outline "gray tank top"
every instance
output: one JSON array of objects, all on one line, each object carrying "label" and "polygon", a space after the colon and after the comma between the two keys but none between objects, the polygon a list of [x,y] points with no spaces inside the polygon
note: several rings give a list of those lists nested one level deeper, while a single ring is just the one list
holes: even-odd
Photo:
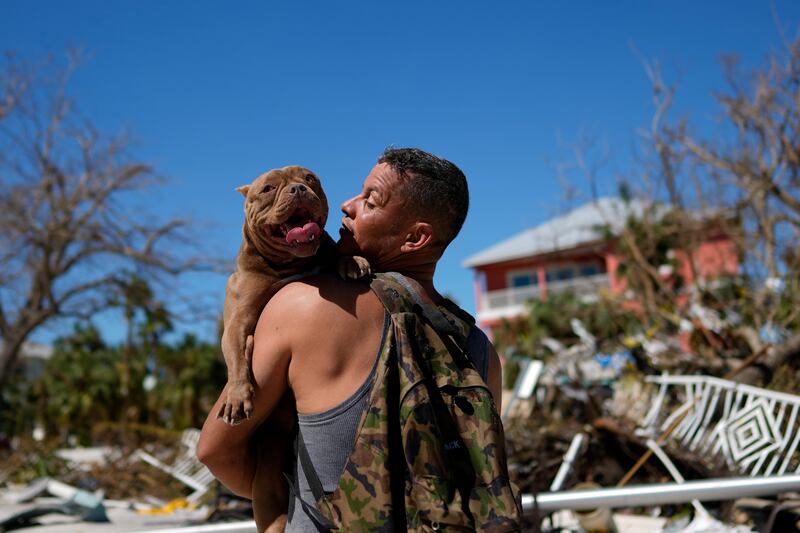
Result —
[{"label": "gray tank top", "polygon": [[[331,492],[335,490],[353,446],[361,415],[366,408],[378,358],[391,322],[389,314],[385,312],[383,332],[375,363],[369,375],[353,395],[340,404],[322,413],[308,415],[298,414],[298,426],[312,462],[325,492]],[[473,327],[467,340],[466,350],[482,378],[486,381],[488,375],[489,351],[489,341],[485,334],[477,327]],[[293,511],[288,518],[286,532],[311,532],[319,530],[312,519],[305,513],[300,501],[295,501]],[[301,499],[312,504],[315,500],[307,480],[296,456],[294,464],[288,475],[291,482],[298,478]]]}]

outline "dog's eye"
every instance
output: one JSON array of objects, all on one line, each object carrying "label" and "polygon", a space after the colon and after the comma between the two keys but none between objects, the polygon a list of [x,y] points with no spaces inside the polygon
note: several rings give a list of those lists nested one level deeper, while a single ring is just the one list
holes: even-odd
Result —
[{"label": "dog's eye", "polygon": [[316,178],[315,176],[311,174],[307,174],[305,177],[305,180],[309,183],[315,182]]},{"label": "dog's eye", "polygon": [[274,190],[275,187],[272,185],[268,184],[263,188],[262,193],[266,193],[271,191]]}]

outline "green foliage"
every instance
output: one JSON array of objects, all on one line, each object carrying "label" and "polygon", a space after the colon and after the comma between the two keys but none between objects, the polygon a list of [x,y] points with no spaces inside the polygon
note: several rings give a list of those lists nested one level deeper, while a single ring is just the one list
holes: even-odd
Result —
[{"label": "green foliage", "polygon": [[518,360],[512,358],[507,360],[503,365],[503,376],[502,381],[504,388],[512,388],[515,384],[521,370],[521,366]]},{"label": "green foliage", "polygon": [[193,335],[187,335],[174,346],[166,348],[162,353],[162,378],[154,390],[155,396],[158,400],[158,410],[172,414],[164,422],[169,427],[177,429],[188,427],[199,427],[215,401],[226,380],[226,370],[221,352],[218,346],[200,342]]},{"label": "green foliage", "polygon": [[49,436],[57,435],[62,443],[71,437],[84,444],[90,444],[93,427],[105,422],[127,425],[146,424],[178,430],[190,427],[200,427],[226,381],[225,365],[218,343],[201,342],[191,334],[166,344],[162,338],[171,328],[171,318],[163,305],[155,299],[148,285],[132,275],[129,284],[121,288],[121,306],[124,312],[128,333],[122,345],[110,346],[104,341],[98,329],[92,323],[77,323],[71,333],[56,340],[53,356],[47,361],[39,378],[26,380],[20,371],[18,379],[0,391],[0,432],[12,435],[28,435],[36,424],[43,426]]},{"label": "green foliage", "polygon": [[[72,334],[56,341],[52,358],[48,361],[42,376],[33,386],[37,401],[37,411],[49,434],[65,431],[67,428],[83,442],[87,442],[93,421],[113,419],[120,417],[120,350],[107,347],[101,338],[98,330],[91,324],[76,324]],[[138,373],[143,373],[143,365],[138,364]]]},{"label": "green foliage", "polygon": [[[620,234],[612,237],[615,249],[623,259],[618,266],[616,274],[625,280],[627,288],[644,298],[646,304],[657,306],[671,300],[686,284],[680,272],[682,254],[675,252],[683,252],[684,257],[690,257],[697,243],[689,237],[692,229],[686,214],[677,209],[665,210],[657,204],[651,204],[641,216],[630,216]],[[657,272],[661,266],[670,266],[673,274],[661,277]]]},{"label": "green foliage", "polygon": [[36,418],[35,403],[35,398],[32,381],[25,378],[22,367],[17,366],[11,375],[9,380],[0,390],[0,435],[19,435],[30,431]]},{"label": "green foliage", "polygon": [[726,310],[735,310],[741,317],[743,323],[759,327],[764,324],[768,324],[790,332],[800,330],[800,308],[797,304],[800,299],[800,278],[788,274],[783,279],[783,285],[780,290],[761,293],[753,288],[756,284],[745,275],[722,277],[718,283],[703,292],[703,303],[717,310],[724,317]]},{"label": "green foliage", "polygon": [[577,340],[570,323],[573,318],[579,319],[589,331],[600,339],[612,339],[633,331],[640,327],[641,321],[617,301],[603,298],[594,302],[583,301],[571,292],[567,291],[548,295],[547,300],[534,300],[528,303],[529,316],[513,321],[504,320],[494,331],[494,341],[499,352],[508,355],[512,353],[532,356],[538,352],[542,339],[549,337],[556,339],[568,345]]},{"label": "green foliage", "polygon": [[[40,378],[30,383],[23,381],[3,393],[3,429],[10,434],[30,433],[36,420],[42,424],[49,435],[60,435],[62,442],[70,435],[89,445],[93,427],[102,422],[126,421],[131,424],[142,423],[175,429],[200,426],[223,387],[226,377],[224,363],[218,345],[200,341],[188,334],[173,345],[161,345],[158,350],[158,365],[154,368],[154,353],[140,344],[135,345],[128,359],[130,386],[124,391],[121,378],[126,346],[106,346],[96,327],[90,324],[77,324],[71,334],[57,340],[52,358],[48,361]],[[152,374],[156,384],[150,391],[145,389],[145,377]],[[12,413],[25,413],[25,417],[13,416]]]},{"label": "green foliage", "polygon": [[786,287],[776,299],[775,308],[775,322],[784,328],[790,331],[800,331],[800,306],[796,303],[800,301],[800,280],[796,277],[789,279]]}]

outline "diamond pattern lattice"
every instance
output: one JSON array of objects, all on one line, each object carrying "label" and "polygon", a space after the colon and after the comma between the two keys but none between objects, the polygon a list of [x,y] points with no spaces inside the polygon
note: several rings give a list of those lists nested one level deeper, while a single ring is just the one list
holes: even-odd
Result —
[{"label": "diamond pattern lattice", "polygon": [[737,464],[745,468],[754,461],[766,456],[780,446],[781,437],[776,431],[777,425],[770,407],[763,398],[759,398],[738,410],[733,412],[727,421],[721,435],[723,449],[727,459],[731,465]]},{"label": "diamond pattern lattice", "polygon": [[[768,390],[708,376],[664,376],[648,376],[648,381],[660,384],[659,393],[653,397],[653,404],[643,422],[643,434],[657,435],[671,428],[670,440],[715,462],[724,462],[733,470],[753,476],[783,475],[788,470],[800,472],[797,458],[800,454],[800,396],[786,393]],[[670,395],[670,390],[682,392]]]}]

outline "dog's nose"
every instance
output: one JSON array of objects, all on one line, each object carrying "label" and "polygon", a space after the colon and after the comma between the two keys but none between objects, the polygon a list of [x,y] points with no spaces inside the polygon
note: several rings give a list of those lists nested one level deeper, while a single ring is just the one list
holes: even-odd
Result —
[{"label": "dog's nose", "polygon": [[305,185],[301,184],[294,184],[290,186],[289,191],[290,194],[297,194],[301,192],[306,192],[307,189]]}]

